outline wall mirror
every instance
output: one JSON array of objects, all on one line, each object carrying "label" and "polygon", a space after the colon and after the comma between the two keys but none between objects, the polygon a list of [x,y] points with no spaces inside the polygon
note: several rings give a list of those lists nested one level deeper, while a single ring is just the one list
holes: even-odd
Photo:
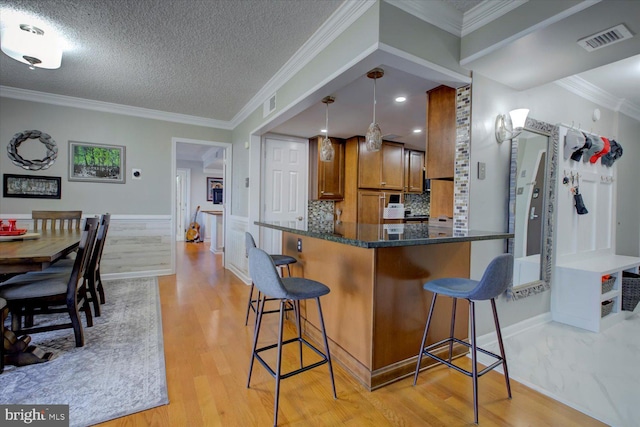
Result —
[{"label": "wall mirror", "polygon": [[536,294],[549,289],[553,264],[553,213],[556,197],[555,192],[556,184],[558,145],[558,126],[528,118],[521,134],[511,140],[511,155],[509,199],[509,232],[514,234],[514,238],[508,240],[508,251],[514,255],[514,269],[513,286],[509,291],[511,299],[518,299]]}]

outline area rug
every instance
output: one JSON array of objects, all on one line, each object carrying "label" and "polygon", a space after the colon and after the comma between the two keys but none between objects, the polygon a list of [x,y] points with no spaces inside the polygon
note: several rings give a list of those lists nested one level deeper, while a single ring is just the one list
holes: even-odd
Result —
[{"label": "area rug", "polygon": [[84,328],[85,347],[76,348],[72,328],[32,335],[32,343],[42,349],[54,353],[53,358],[45,363],[20,367],[6,365],[4,373],[0,374],[0,404],[69,404],[70,426],[88,426],[168,403],[160,305],[157,277],[104,281],[107,302],[102,307],[102,316],[94,318],[94,327]]}]

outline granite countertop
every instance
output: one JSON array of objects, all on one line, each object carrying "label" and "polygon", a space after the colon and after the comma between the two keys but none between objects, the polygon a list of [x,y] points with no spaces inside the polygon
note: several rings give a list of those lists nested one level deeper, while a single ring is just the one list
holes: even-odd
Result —
[{"label": "granite countertop", "polygon": [[513,233],[472,230],[457,230],[447,227],[437,227],[426,223],[370,224],[350,223],[346,222],[338,223],[329,221],[325,222],[315,222],[304,228],[300,225],[287,222],[263,222],[255,221],[256,225],[302,235],[364,248],[375,248],[409,246],[484,240],[504,239],[513,237]]}]

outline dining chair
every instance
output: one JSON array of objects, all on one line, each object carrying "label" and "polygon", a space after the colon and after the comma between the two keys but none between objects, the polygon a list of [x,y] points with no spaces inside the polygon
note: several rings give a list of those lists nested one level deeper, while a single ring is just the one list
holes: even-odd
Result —
[{"label": "dining chair", "polygon": [[[84,311],[88,328],[93,325],[91,310],[87,300],[87,288],[84,280],[89,263],[89,259],[95,244],[99,217],[86,219],[73,267],[68,275],[58,273],[38,274],[25,274],[13,277],[0,286],[0,298],[6,299],[11,317],[11,329],[17,335],[22,335],[67,328],[73,328],[76,346],[81,348],[84,344],[84,338],[82,324],[79,317],[79,310]],[[24,326],[22,320],[24,316],[28,316],[68,312],[70,319],[70,323],[57,324],[44,324],[33,326]]]},{"label": "dining chair", "polygon": [[[105,304],[105,295],[100,273],[100,265],[103,251],[110,222],[110,213],[101,215],[95,244],[89,259],[89,263],[86,271],[85,278],[88,294],[88,302],[92,303],[94,308],[94,316],[99,317],[101,314],[100,304]],[[73,259],[67,258],[59,261],[42,271],[38,272],[29,273],[30,275],[49,274],[55,273],[60,274],[69,274],[75,264]]]},{"label": "dining chair", "polygon": [[45,211],[36,210],[32,211],[33,227],[34,231],[51,229],[52,230],[59,229],[80,230],[82,215],[82,211]]},{"label": "dining chair", "polygon": [[2,373],[4,369],[4,323],[6,316],[8,310],[6,304],[6,300],[0,298],[0,356],[0,373]]}]

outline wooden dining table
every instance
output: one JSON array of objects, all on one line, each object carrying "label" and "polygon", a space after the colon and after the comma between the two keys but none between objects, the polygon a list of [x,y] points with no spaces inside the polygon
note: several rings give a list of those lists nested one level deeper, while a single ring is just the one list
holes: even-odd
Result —
[{"label": "wooden dining table", "polygon": [[1,239],[0,244],[0,275],[7,274],[25,273],[31,271],[39,271],[43,270],[75,250],[79,245],[83,231],[77,230],[43,230],[38,232],[38,236],[30,233],[20,240],[20,235],[14,240]]}]

